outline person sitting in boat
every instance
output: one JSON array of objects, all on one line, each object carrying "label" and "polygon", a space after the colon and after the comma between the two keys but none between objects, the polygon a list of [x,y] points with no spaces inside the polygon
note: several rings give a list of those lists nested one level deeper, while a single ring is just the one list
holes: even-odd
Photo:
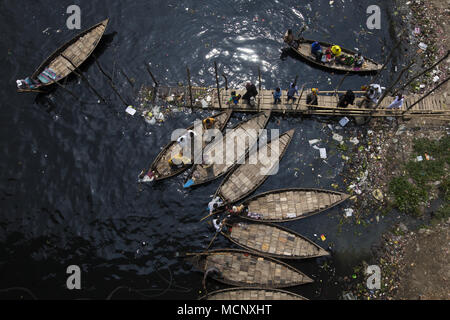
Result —
[{"label": "person sitting in boat", "polygon": [[311,54],[316,57],[316,61],[320,62],[322,59],[322,54],[323,56],[322,49],[319,42],[317,41],[316,41],[312,43],[311,48]]},{"label": "person sitting in boat", "polygon": [[339,100],[337,107],[340,108],[345,108],[349,106],[347,105],[353,105],[355,98],[354,92],[352,90],[348,90],[345,94],[340,97]]},{"label": "person sitting in boat", "polygon": [[180,153],[178,154],[177,154],[168,160],[168,162],[171,167],[180,168],[191,163],[191,161],[189,158],[185,157]]},{"label": "person sitting in boat", "polygon": [[221,206],[223,205],[223,202],[221,198],[219,197],[215,197],[213,200],[208,203],[208,209],[210,214],[211,214],[215,211]]},{"label": "person sitting in boat", "polygon": [[306,104],[309,105],[313,105],[317,106],[318,104],[318,89],[316,88],[314,88],[310,91],[312,92],[308,94],[306,98]]},{"label": "person sitting in boat", "polygon": [[342,54],[342,50],[340,46],[336,45],[333,45],[331,48],[331,52],[334,57],[338,57]]},{"label": "person sitting in boat", "polygon": [[281,99],[282,93],[280,88],[278,86],[275,91],[275,92],[272,93],[274,98],[274,104],[280,103],[282,102]]},{"label": "person sitting in boat", "polygon": [[236,91],[232,91],[231,94],[231,96],[228,102],[230,103],[234,103],[236,105],[238,104],[241,97],[241,95],[240,94],[236,94]]},{"label": "person sitting in boat", "polygon": [[258,94],[258,92],[255,85],[253,83],[249,82],[246,85],[246,92],[242,98],[242,99],[247,101],[245,102],[249,105],[251,105],[250,100],[251,102],[251,98],[255,99]]},{"label": "person sitting in boat", "polygon": [[155,178],[156,177],[155,173],[151,170],[150,170],[146,173],[145,174],[145,170],[142,170],[139,176],[139,182],[152,182]]},{"label": "person sitting in boat", "polygon": [[355,68],[361,68],[363,65],[365,61],[364,57],[358,52],[354,57],[354,64]]}]

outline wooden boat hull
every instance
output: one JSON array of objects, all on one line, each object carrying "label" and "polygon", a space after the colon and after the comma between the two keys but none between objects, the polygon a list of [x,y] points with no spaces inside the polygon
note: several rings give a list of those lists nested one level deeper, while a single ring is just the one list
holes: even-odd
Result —
[{"label": "wooden boat hull", "polygon": [[268,257],[264,257],[248,251],[232,249],[221,249],[198,254],[197,267],[204,272],[213,267],[221,273],[219,275],[211,273],[211,277],[218,281],[228,285],[239,286],[267,288],[278,288],[291,287],[311,283],[314,281],[300,271],[281,261]]},{"label": "wooden boat hull", "polygon": [[328,252],[305,237],[291,230],[273,224],[253,223],[245,223],[242,222],[233,224],[226,229],[221,231],[221,234],[237,245],[252,252],[265,256],[273,257],[279,259],[300,259],[313,258],[330,255]]},{"label": "wooden boat hull", "polygon": [[[192,187],[207,183],[216,179],[224,175],[235,163],[239,162],[240,158],[245,156],[248,151],[257,141],[259,133],[252,135],[253,131],[259,131],[265,127],[270,117],[271,111],[266,112],[262,112],[252,117],[248,120],[242,122],[235,126],[232,130],[228,131],[222,139],[210,144],[204,151],[204,156],[212,158],[215,155],[222,154],[223,156],[220,163],[215,163],[208,165],[204,165],[198,164],[194,165],[192,172],[184,187]],[[229,156],[228,152],[233,152],[232,163],[226,161]],[[237,141],[237,145],[235,149],[235,137]],[[247,143],[245,142],[245,138],[248,138]]]},{"label": "wooden boat hull", "polygon": [[[193,165],[192,164],[186,165],[179,168],[171,168],[168,162],[175,149],[179,147],[176,141],[172,141],[166,145],[158,155],[151,165],[149,171],[152,171],[155,175],[154,181],[161,181],[175,176],[183,172]],[[221,131],[224,129],[232,113],[232,110],[228,110],[212,116],[216,121],[213,128]],[[192,126],[188,128],[187,127],[186,131],[191,130],[195,130],[195,126]],[[180,136],[185,133],[183,132]],[[142,182],[147,182],[145,181],[139,181]]]},{"label": "wooden boat hull", "polygon": [[253,288],[245,287],[241,287],[239,288],[231,288],[219,290],[212,292],[207,295],[200,298],[199,300],[217,300],[226,301],[249,300],[259,301],[274,300],[309,300],[302,296],[284,290],[278,289]]},{"label": "wooden boat hull", "polygon": [[[248,209],[248,213],[241,214],[242,219],[258,222],[287,222],[302,219],[322,212],[340,204],[349,198],[349,195],[340,192],[328,190],[299,188],[289,188],[270,191],[256,195],[246,200],[242,204]],[[257,219],[255,214],[260,216]]]},{"label": "wooden boat hull", "polygon": [[[234,203],[246,197],[256,190],[269,176],[269,172],[278,165],[285,153],[293,137],[295,130],[290,130],[280,135],[278,138],[272,140],[265,145],[270,152],[276,152],[277,156],[276,162],[265,154],[264,149],[261,153],[261,146],[256,164],[250,163],[249,159],[250,155],[247,152],[245,163],[241,164],[235,165],[224,179],[216,192],[214,197],[219,196],[224,201],[224,205]],[[279,143],[279,150],[273,150],[269,148],[277,139]],[[261,168],[265,168],[267,174],[261,174]],[[264,165],[260,159],[264,157]]]},{"label": "wooden boat hull", "polygon": [[30,78],[36,80],[41,73],[47,68],[51,68],[56,74],[58,78],[56,80],[40,85],[34,89],[20,89],[19,92],[32,92],[36,89],[42,89],[62,80],[72,73],[74,68],[70,62],[61,55],[63,55],[69,59],[77,68],[88,59],[97,46],[104,34],[108,25],[109,19],[105,19],[105,20],[97,24],[82,32],[59,48],[46,59],[36,70]]},{"label": "wooden boat hull", "polygon": [[[369,58],[365,57],[364,56],[365,62],[361,68],[357,69],[353,67],[334,63],[335,62],[329,63],[317,62],[314,57],[311,53],[311,44],[317,40],[302,39],[298,48],[295,48],[292,46],[289,47],[302,58],[314,66],[325,69],[329,71],[345,73],[353,73],[358,74],[375,73],[381,70],[382,65]],[[342,53],[353,56],[357,52],[341,47]],[[328,48],[332,46],[332,44],[325,42],[319,42],[322,48]]]}]

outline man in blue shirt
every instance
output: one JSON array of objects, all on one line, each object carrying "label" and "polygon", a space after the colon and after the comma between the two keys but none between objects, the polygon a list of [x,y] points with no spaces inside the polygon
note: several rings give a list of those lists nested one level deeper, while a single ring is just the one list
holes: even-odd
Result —
[{"label": "man in blue shirt", "polygon": [[282,93],[280,88],[278,86],[275,91],[274,93],[273,91],[274,103],[274,104],[281,103],[281,97]]},{"label": "man in blue shirt", "polygon": [[296,98],[294,97],[296,93],[298,96],[298,88],[295,83],[291,83],[291,84],[288,90],[287,91],[287,102],[290,103],[288,102],[292,99],[295,104],[295,102]]}]

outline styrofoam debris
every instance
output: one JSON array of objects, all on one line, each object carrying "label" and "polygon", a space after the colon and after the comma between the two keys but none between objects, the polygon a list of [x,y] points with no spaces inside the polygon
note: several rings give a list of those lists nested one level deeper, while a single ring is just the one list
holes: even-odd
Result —
[{"label": "styrofoam debris", "polygon": [[312,145],[313,145],[321,141],[320,139],[312,139],[314,140],[309,140],[309,144]]},{"label": "styrofoam debris", "polygon": [[132,106],[128,106],[126,110],[125,111],[129,114],[133,116],[134,116],[135,112],[136,114],[136,108],[135,110]]}]

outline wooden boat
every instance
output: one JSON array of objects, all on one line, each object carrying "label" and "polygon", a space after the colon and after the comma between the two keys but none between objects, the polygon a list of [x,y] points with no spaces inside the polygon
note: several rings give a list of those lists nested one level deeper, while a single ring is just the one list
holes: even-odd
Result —
[{"label": "wooden boat", "polygon": [[234,286],[239,286],[269,288],[279,288],[296,286],[313,282],[314,281],[300,271],[281,261],[269,257],[265,257],[244,250],[228,249],[220,249],[203,253],[199,253],[196,260],[196,265],[201,271],[206,272],[209,268],[214,268],[220,272],[216,273],[211,273],[211,277],[216,280],[223,283]]},{"label": "wooden boat", "polygon": [[[369,58],[364,57],[365,61],[361,68],[356,68],[353,66],[349,66],[333,62],[328,63],[320,62],[316,61],[315,56],[311,54],[311,44],[317,40],[301,39],[298,49],[290,45],[291,49],[308,62],[315,66],[333,71],[353,73],[371,73],[381,71],[382,65]],[[357,52],[341,47],[343,54],[348,55],[354,56]],[[318,41],[323,49],[330,48],[333,44]]]},{"label": "wooden boat", "polygon": [[235,222],[231,224],[226,223],[220,233],[230,240],[245,249],[263,255],[283,259],[297,259],[312,258],[329,255],[327,251],[323,249],[310,240],[295,232],[286,228],[272,224]]},{"label": "wooden boat", "polygon": [[200,185],[209,182],[218,178],[225,174],[233,165],[241,160],[257,141],[261,130],[265,127],[270,117],[270,111],[260,113],[246,121],[241,122],[232,129],[226,133],[223,139],[219,139],[208,145],[205,149],[203,155],[207,159],[212,159],[216,158],[218,160],[210,164],[198,164],[194,165],[192,173],[190,177],[184,185],[185,188]]},{"label": "wooden boat", "polygon": [[316,189],[294,188],[281,189],[270,191],[256,195],[246,200],[242,204],[245,209],[240,215],[242,218],[253,221],[270,222],[287,222],[305,218],[317,214],[340,204],[349,198],[349,195],[336,191]]},{"label": "wooden boat", "polygon": [[200,300],[220,300],[225,301],[248,300],[309,300],[302,296],[284,290],[278,289],[252,288],[246,287],[242,287],[240,288],[231,288],[219,290],[210,293],[205,296],[201,297]]},{"label": "wooden boat", "polygon": [[[248,153],[245,160],[245,163],[235,165],[224,179],[215,194],[214,198],[218,196],[223,200],[224,204],[228,204],[236,202],[246,197],[254,191],[269,177],[269,173],[276,167],[283,156],[294,134],[295,130],[291,130],[272,140],[262,147],[259,147],[259,153],[255,161],[249,161],[256,153]],[[278,150],[270,147],[278,144]]]},{"label": "wooden boat", "polygon": [[[36,88],[26,88],[17,90],[20,92],[28,92],[38,90],[51,85],[63,79],[73,72],[74,68],[74,64],[78,68],[92,53],[100,41],[108,25],[109,19],[105,19],[105,20],[93,26],[79,34],[59,48],[44,61],[30,77],[36,84]],[[47,77],[48,82],[45,83],[39,80],[40,74],[49,69],[54,73],[55,77],[54,79]],[[73,64],[72,64],[67,60],[70,60]]]},{"label": "wooden boat", "polygon": [[[189,168],[193,164],[187,164],[179,168],[170,167],[169,160],[172,155],[180,152],[181,148],[177,141],[172,141],[163,148],[151,165],[147,173],[141,172],[139,179],[140,182],[160,181],[177,175]],[[217,129],[221,131],[224,129],[231,115],[232,110],[228,110],[212,116],[215,120],[214,124],[212,129]],[[189,130],[194,130],[200,137],[203,126],[195,126],[193,125],[180,134],[180,136],[184,134]],[[203,139],[203,149],[207,144]]]}]

